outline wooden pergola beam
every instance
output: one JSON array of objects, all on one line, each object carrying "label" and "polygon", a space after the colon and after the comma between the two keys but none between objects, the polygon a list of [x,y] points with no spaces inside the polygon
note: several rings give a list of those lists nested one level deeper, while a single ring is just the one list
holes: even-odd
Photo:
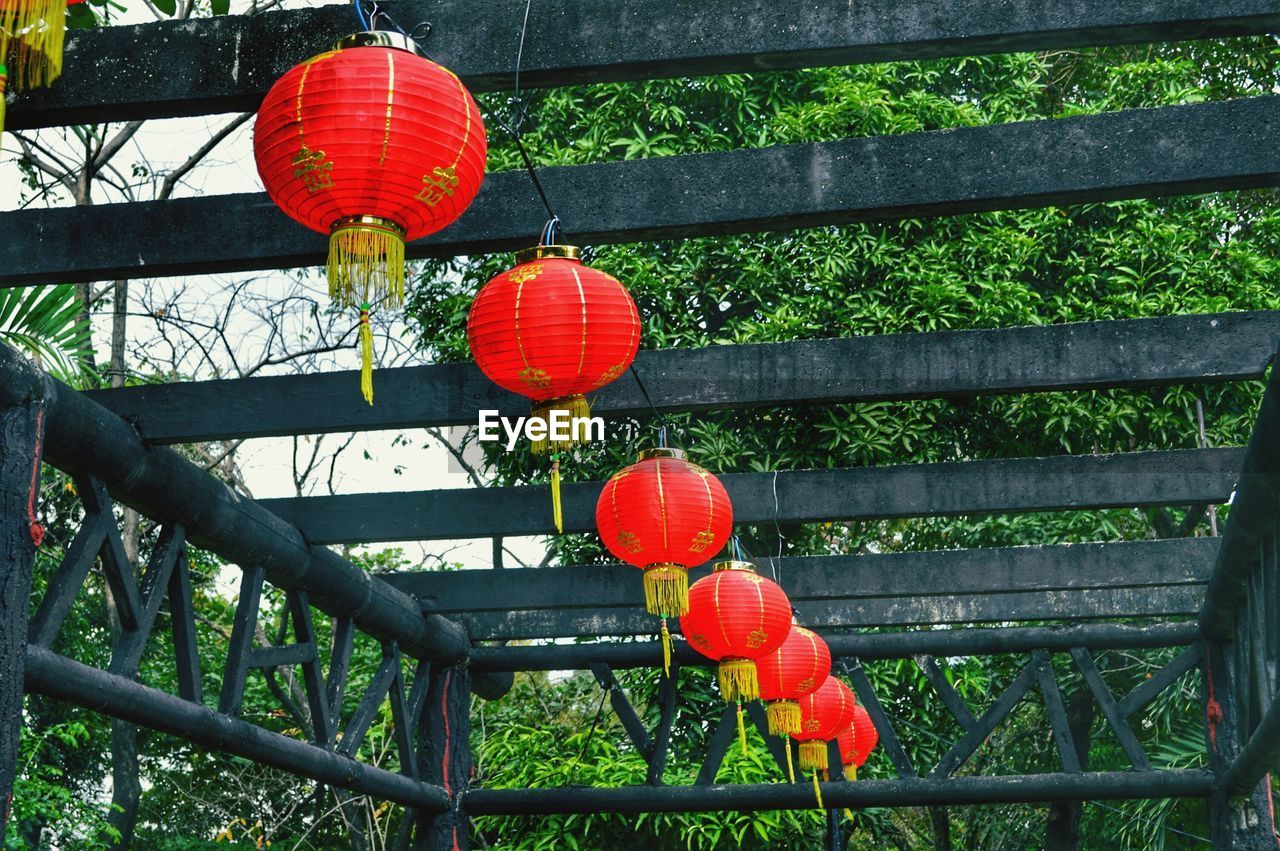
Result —
[{"label": "wooden pergola beam", "polygon": [[[539,174],[573,242],[588,245],[743,233],[1274,186],[1280,184],[1280,152],[1271,142],[1270,129],[1280,123],[1280,97],[1267,97],[851,140],[542,169]],[[323,265],[328,239],[291,221],[263,194],[240,194],[164,201],[13,212],[0,215],[0,268],[8,285],[213,273]],[[510,250],[528,245],[546,214],[524,172],[491,174],[471,208],[453,227],[407,246],[408,257],[448,257]]]},{"label": "wooden pergola beam", "polygon": [[[1083,390],[1261,378],[1280,335],[1280,312],[1261,311],[1004,329],[926,333],[641,352],[636,364],[656,407],[665,413],[773,405],[900,400],[941,396],[956,398],[1023,392]],[[528,414],[528,400],[494,386],[471,362],[378,370],[378,403],[370,408],[352,389],[358,382],[356,371],[147,385],[89,392],[89,397],[130,421],[149,443],[172,443],[299,434],[476,424],[477,410],[489,409],[514,418]],[[644,415],[650,409],[634,381],[625,375],[592,398],[593,413],[609,416]]]},{"label": "wooden pergola beam", "polygon": [[[1224,503],[1230,496],[1244,450],[1239,448],[1011,459],[853,468],[727,474],[720,477],[734,504],[735,523],[842,521],[915,517]],[[544,485],[289,498],[262,500],[261,505],[300,529],[310,542],[332,544],[461,539],[480,537],[551,534],[554,529],[550,497]],[[595,508],[602,482],[568,484],[563,487],[564,532],[594,532]]]},{"label": "wooden pergola beam", "polygon": [[[542,0],[531,17],[520,86],[539,87],[969,55],[1270,33],[1280,27],[1280,11],[1269,0],[1223,0],[1210,6],[1191,0],[1055,3],[1044,0],[966,0],[924,10],[895,0],[804,0],[789,4],[706,0],[678,8],[632,0]],[[56,87],[23,96],[10,113],[12,129],[254,110],[270,85],[292,65],[329,47],[333,40],[356,28],[350,8],[339,4],[249,17],[229,16],[191,23],[169,21],[68,34],[64,75]],[[458,72],[474,91],[510,90],[514,85],[514,56],[521,18],[510,4],[456,0],[438,3],[421,1],[381,4],[407,28],[425,19],[434,25],[426,45],[432,57]]]}]

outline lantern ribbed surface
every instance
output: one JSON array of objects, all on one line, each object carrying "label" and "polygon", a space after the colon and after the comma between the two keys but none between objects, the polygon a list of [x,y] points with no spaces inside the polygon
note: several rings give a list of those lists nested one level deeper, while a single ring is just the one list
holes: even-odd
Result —
[{"label": "lantern ribbed surface", "polygon": [[[687,569],[710,560],[726,545],[733,525],[732,506],[720,481],[707,470],[680,457],[645,457],[611,477],[603,489],[596,508],[597,529],[606,548],[618,559],[645,570],[646,608],[651,613],[665,618],[683,616],[689,609]],[[678,454],[676,450],[650,450]]]},{"label": "lantern ribbed surface", "polygon": [[800,765],[803,770],[824,770],[828,769],[827,752],[827,742],[837,737],[841,729],[852,724],[855,716],[856,699],[847,685],[835,676],[829,676],[826,681],[813,692],[800,698],[802,720],[801,730],[793,737],[800,741]]},{"label": "lantern ribbed surface", "polygon": [[831,656],[826,642],[814,632],[794,624],[786,639],[780,647],[756,660],[760,698],[766,702],[770,733],[777,735],[792,735],[799,732],[801,721],[799,698],[814,691],[827,679],[831,668]]},{"label": "lantern ribbed surface", "polygon": [[434,233],[455,221],[475,198],[484,176],[487,147],[482,119],[470,93],[452,72],[408,50],[382,46],[358,46],[324,52],[294,67],[276,82],[261,105],[255,126],[254,149],[258,169],[269,196],[287,215],[315,231],[330,235],[330,282],[332,295],[346,306],[383,302],[395,307],[403,300],[403,243]]},{"label": "lantern ribbed surface", "polygon": [[[466,331],[473,356],[483,373],[497,385],[535,401],[534,414],[545,419],[558,409],[575,418],[591,416],[584,394],[600,389],[624,373],[635,358],[641,335],[641,321],[634,301],[624,285],[611,276],[568,257],[543,257],[524,262],[494,277],[481,289],[470,309]],[[535,441],[534,452],[559,449],[582,441],[573,432],[567,441]]]},{"label": "lantern ribbed surface", "polygon": [[706,657],[719,661],[719,682],[723,698],[729,702],[758,699],[759,684],[755,660],[776,650],[786,639],[791,630],[792,611],[788,597],[777,584],[747,568],[748,562],[727,562],[718,565],[714,573],[699,580],[689,590],[689,612],[680,619],[682,632],[690,646]]}]

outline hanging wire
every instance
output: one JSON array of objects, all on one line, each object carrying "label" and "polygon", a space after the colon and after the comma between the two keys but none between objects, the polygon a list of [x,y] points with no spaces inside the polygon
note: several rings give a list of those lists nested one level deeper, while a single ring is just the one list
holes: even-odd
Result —
[{"label": "hanging wire", "polygon": [[772,478],[773,512],[772,520],[777,540],[777,556],[771,559],[771,564],[774,581],[781,586],[781,579],[778,567],[784,551],[785,539],[781,531],[779,520],[780,506],[777,484],[778,480],[778,470],[774,469]]},{"label": "hanging wire", "polygon": [[366,17],[363,10],[361,0],[353,0],[353,7],[357,21],[360,26],[362,31],[368,31],[372,29],[370,22]]},{"label": "hanging wire", "polygon": [[671,430],[663,415],[656,407],[645,385],[633,363],[629,369],[651,411],[654,418],[658,423],[660,428],[659,435],[662,441],[661,445],[665,446]]}]

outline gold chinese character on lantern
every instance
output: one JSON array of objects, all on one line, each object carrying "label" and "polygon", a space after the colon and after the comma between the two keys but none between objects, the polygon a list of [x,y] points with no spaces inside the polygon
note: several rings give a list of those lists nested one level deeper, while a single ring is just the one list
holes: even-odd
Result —
[{"label": "gold chinese character on lantern", "polygon": [[326,161],[326,153],[322,150],[313,151],[303,145],[297,155],[293,158],[292,163],[295,167],[293,171],[295,176],[301,178],[310,193],[330,188],[334,185],[331,173],[334,163]]},{"label": "gold chinese character on lantern", "polygon": [[714,533],[709,529],[700,532],[695,535],[690,546],[691,552],[702,553],[715,539]]},{"label": "gold chinese character on lantern", "polygon": [[757,649],[761,647],[768,637],[767,633],[763,630],[757,629],[749,633],[746,639],[747,646],[752,649]]},{"label": "gold chinese character on lantern", "polygon": [[422,176],[423,187],[415,198],[430,207],[434,207],[446,197],[452,196],[459,182],[454,166],[434,168],[431,174]]}]

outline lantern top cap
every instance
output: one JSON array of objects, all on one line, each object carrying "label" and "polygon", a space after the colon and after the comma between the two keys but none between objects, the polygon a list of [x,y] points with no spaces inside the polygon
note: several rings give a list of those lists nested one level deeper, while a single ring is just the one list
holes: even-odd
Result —
[{"label": "lantern top cap", "polygon": [[364,47],[382,47],[403,50],[421,56],[421,52],[417,44],[407,35],[398,32],[377,30],[353,33],[338,40],[334,43],[334,50]]},{"label": "lantern top cap", "polygon": [[670,447],[656,447],[642,450],[638,454],[638,460],[641,461],[658,458],[674,459],[683,461],[687,461],[687,453],[681,449]]},{"label": "lantern top cap", "polygon": [[756,566],[753,562],[738,560],[728,560],[715,563],[713,566],[713,572],[718,572],[735,570],[756,573]]},{"label": "lantern top cap", "polygon": [[578,261],[582,258],[580,249],[576,246],[561,244],[542,244],[517,251],[516,260],[519,265],[535,260],[553,258],[566,259]]}]

